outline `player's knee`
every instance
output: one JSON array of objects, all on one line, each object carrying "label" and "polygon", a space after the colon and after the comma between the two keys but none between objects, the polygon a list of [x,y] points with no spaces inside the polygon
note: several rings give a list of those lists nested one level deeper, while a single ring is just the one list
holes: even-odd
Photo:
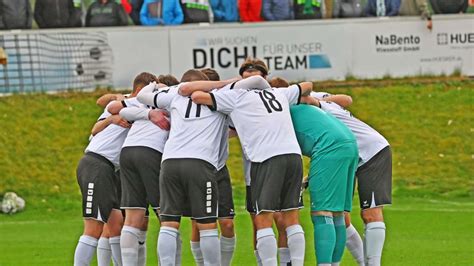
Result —
[{"label": "player's knee", "polygon": [[293,225],[299,224],[299,211],[297,210],[290,210],[292,211],[288,211],[282,212],[282,223],[284,224],[284,228],[286,228]]},{"label": "player's knee", "polygon": [[285,219],[284,219],[282,214],[277,212],[278,213],[274,213],[274,218],[275,224],[277,228],[278,231],[281,232],[283,231],[284,233],[286,226]]},{"label": "player's knee", "polygon": [[122,224],[118,223],[117,224],[113,224],[109,225],[109,229],[110,235],[111,237],[118,236],[121,234],[122,226]]},{"label": "player's knee", "polygon": [[368,209],[362,211],[361,216],[365,224],[367,224],[373,222],[379,222],[383,221],[383,214],[381,206],[376,208],[372,208]]},{"label": "player's knee", "polygon": [[265,228],[269,228],[272,227],[273,223],[273,217],[272,213],[268,212],[262,212],[255,216],[254,223],[257,230]]},{"label": "player's knee", "polygon": [[217,229],[217,223],[216,219],[201,219],[196,221],[197,228],[200,230],[198,231],[205,230]]},{"label": "player's knee", "polygon": [[[110,216],[107,222],[107,226],[109,230],[110,234],[111,237],[120,235],[122,227],[123,227],[124,220],[120,212],[119,211],[114,213],[114,211],[113,211]],[[138,226],[136,227],[138,227],[142,224],[138,224]]]},{"label": "player's knee", "polygon": [[89,219],[85,221],[84,226],[84,233],[82,234],[86,235],[99,239],[103,231],[104,223],[95,220]]},{"label": "player's knee", "polygon": [[220,219],[219,221],[219,225],[221,230],[221,234],[225,237],[229,237],[229,238],[234,236],[234,224],[233,219]]}]

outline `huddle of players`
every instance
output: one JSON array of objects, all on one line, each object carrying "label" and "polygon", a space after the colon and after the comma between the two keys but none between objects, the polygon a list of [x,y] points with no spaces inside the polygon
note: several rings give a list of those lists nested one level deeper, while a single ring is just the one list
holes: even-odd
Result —
[{"label": "huddle of players", "polygon": [[[338,104],[346,106],[349,98],[343,95],[331,95],[312,92],[313,83],[305,82],[290,86],[282,79],[273,79],[269,84],[265,79],[269,70],[259,59],[247,59],[238,72],[244,79],[240,80],[210,81],[202,71],[188,70],[179,83],[169,75],[155,78],[150,74],[142,73],[134,80],[134,90],[128,99],[109,103],[93,130],[94,134],[78,167],[77,174],[83,197],[84,232],[76,248],[75,265],[88,265],[98,244],[104,223],[107,223],[110,246],[116,265],[145,265],[146,209],[150,204],[160,217],[161,224],[158,242],[158,254],[161,265],[180,265],[181,242],[178,230],[181,216],[190,216],[193,222],[192,251],[198,265],[230,265],[235,245],[235,238],[232,219],[234,215],[230,179],[225,163],[228,156],[228,136],[238,134],[247,166],[247,208],[253,218],[257,262],[263,265],[277,265],[277,253],[281,264],[303,265],[305,249],[304,231],[299,224],[298,211],[301,207],[302,167],[301,154],[310,157],[309,186],[317,265],[339,265],[346,244],[360,265],[376,265],[380,263],[385,231],[381,206],[391,202],[391,160],[388,142],[372,128],[353,117]],[[344,213],[351,212],[354,175],[357,170],[363,220],[366,224],[364,244]],[[122,192],[111,191],[118,183],[116,172],[119,164]],[[125,223],[120,233],[121,224],[119,207],[125,210]],[[278,243],[272,228],[275,220],[279,235]],[[218,220],[221,230],[220,239],[217,227]],[[122,197],[120,206],[118,200],[119,192]],[[127,121],[133,122],[131,129]]]}]

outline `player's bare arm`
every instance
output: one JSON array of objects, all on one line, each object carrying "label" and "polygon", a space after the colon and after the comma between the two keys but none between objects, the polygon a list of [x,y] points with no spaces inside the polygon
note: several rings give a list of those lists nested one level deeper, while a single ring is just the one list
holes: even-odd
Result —
[{"label": "player's bare arm", "polygon": [[129,122],[117,115],[112,115],[104,119],[96,122],[91,131],[91,135],[94,136],[103,130],[108,126],[111,124],[115,124],[122,127],[127,128],[131,126]]},{"label": "player's bare arm", "polygon": [[193,102],[197,104],[201,104],[210,106],[214,106],[214,104],[211,96],[209,93],[201,91],[196,91],[192,93],[191,98]]},{"label": "player's bare arm", "polygon": [[109,93],[103,95],[97,99],[96,104],[101,107],[104,108],[112,101],[118,100],[119,101],[125,99],[125,96],[121,94],[113,94]]},{"label": "player's bare arm", "polygon": [[335,95],[331,95],[327,97],[324,98],[324,101],[330,101],[335,103],[339,105],[344,108],[345,108],[349,107],[352,103],[352,97],[348,95],[342,94],[337,94]]},{"label": "player's bare arm", "polygon": [[179,94],[183,96],[188,96],[192,94],[196,91],[203,91],[207,92],[212,90],[216,88],[221,88],[228,84],[232,83],[240,79],[238,78],[232,78],[234,79],[230,79],[222,81],[198,81],[188,82],[181,85],[179,89]]},{"label": "player's bare arm", "polygon": [[311,92],[313,88],[313,83],[311,82],[302,82],[298,84],[301,89],[301,97],[310,95]]},{"label": "player's bare arm", "polygon": [[170,129],[170,123],[168,119],[169,115],[167,111],[159,109],[151,109],[143,107],[127,107],[120,110],[120,116],[128,121],[147,120],[151,121],[154,124],[164,130],[169,131]]},{"label": "player's bare arm", "polygon": [[309,96],[302,96],[300,100],[300,103],[305,104],[312,105],[318,107],[320,107],[320,103],[319,100],[313,97]]}]

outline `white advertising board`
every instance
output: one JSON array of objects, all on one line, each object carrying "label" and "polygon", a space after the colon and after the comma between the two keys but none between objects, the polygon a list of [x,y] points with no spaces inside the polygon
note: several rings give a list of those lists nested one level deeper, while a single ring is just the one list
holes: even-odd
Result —
[{"label": "white advertising board", "polygon": [[240,64],[249,56],[260,58],[269,65],[270,77],[280,76],[290,80],[324,80],[331,79],[342,80],[349,76],[358,78],[403,77],[407,76],[451,74],[457,72],[474,77],[474,14],[433,16],[433,30],[427,30],[426,22],[417,17],[369,18],[251,23],[227,23],[165,27],[149,27],[143,26],[103,28],[89,28],[46,30],[0,31],[0,44],[7,55],[9,63],[0,69],[0,93],[47,90],[92,88],[96,86],[111,85],[118,88],[130,87],[135,75],[144,71],[160,74],[173,74],[179,79],[183,72],[191,68],[215,68],[224,79],[237,76]]},{"label": "white advertising board", "polygon": [[170,59],[169,55],[168,30],[162,27],[133,27],[133,31],[125,27],[118,31],[107,31],[108,41],[113,53],[114,58],[113,73],[113,84],[117,87],[131,87],[135,75],[142,72],[158,73],[162,73],[166,74],[170,72]]},{"label": "white advertising board", "polygon": [[352,25],[353,55],[352,74],[357,77],[366,78],[379,78],[387,75],[395,77],[422,75],[430,75],[451,74],[456,71],[469,75],[474,75],[474,19],[471,17],[447,19],[438,17],[434,18],[433,27],[431,31],[426,28],[426,23],[422,21],[404,20],[400,18],[388,20],[379,20],[378,23],[373,23],[369,26],[364,23],[357,23]]},{"label": "white advertising board", "polygon": [[338,24],[316,23],[310,25],[292,22],[294,23],[269,23],[254,25],[236,25],[217,27],[196,27],[191,29],[181,28],[170,31],[171,57],[171,69],[173,73],[181,73],[188,69],[210,67],[215,68],[223,78],[227,78],[238,75],[238,70],[241,63],[249,56],[260,58],[268,65],[272,76],[281,76],[291,80],[310,79],[314,80],[329,79],[343,79],[349,69],[351,56],[350,43],[345,42],[343,38],[348,35],[345,28]]}]

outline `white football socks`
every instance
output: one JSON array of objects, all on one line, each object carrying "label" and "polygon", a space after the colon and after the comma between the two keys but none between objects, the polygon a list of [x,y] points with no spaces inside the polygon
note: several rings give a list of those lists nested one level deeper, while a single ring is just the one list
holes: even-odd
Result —
[{"label": "white football socks", "polygon": [[160,265],[175,265],[176,258],[178,230],[172,227],[162,226],[160,229],[157,247],[159,255],[160,261]]},{"label": "white football socks", "polygon": [[385,232],[386,228],[384,222],[371,222],[366,225],[365,234],[365,243],[366,261],[368,266],[377,266],[381,265],[381,258],[384,244],[385,236]]},{"label": "white football socks", "polygon": [[79,239],[78,244],[76,247],[74,258],[74,266],[89,266],[93,256],[98,244],[98,240],[97,239],[90,236],[84,235],[82,235]]},{"label": "white football socks", "polygon": [[146,239],[147,231],[140,230],[138,240],[138,264],[136,265],[141,266],[145,266],[146,264],[146,250],[147,252]]},{"label": "white football socks", "polygon": [[98,241],[97,252],[97,260],[98,266],[109,266],[111,261],[112,253],[109,241],[109,238],[101,237],[100,237]]},{"label": "white football socks", "polygon": [[124,225],[121,232],[120,241],[121,253],[123,261],[123,265],[127,266],[132,265],[138,265],[138,259],[139,239],[140,229],[133,227]]},{"label": "white football socks", "polygon": [[113,262],[115,266],[122,266],[122,262],[120,246],[120,236],[116,236],[114,237],[110,237],[109,240],[110,245],[112,252],[112,256]]},{"label": "white football socks", "polygon": [[182,240],[181,240],[179,231],[178,231],[176,239],[176,247],[175,264],[176,266],[180,266],[181,264],[182,242]]},{"label": "white football socks", "polygon": [[200,236],[200,245],[202,253],[204,260],[204,264],[207,266],[219,266],[221,262],[221,253],[218,233],[218,229],[212,229],[208,230],[199,230]]},{"label": "white football socks", "polygon": [[263,266],[272,266],[277,265],[277,243],[275,235],[272,228],[265,228],[263,229],[257,230],[257,245],[258,255],[260,256]]},{"label": "white football socks", "polygon": [[221,265],[224,266],[230,266],[231,264],[232,259],[235,247],[236,240],[235,237],[229,238],[222,236],[220,237],[221,255]]},{"label": "white football socks", "polygon": [[254,250],[254,253],[256,260],[258,266],[262,266],[262,261],[258,253],[258,250]]},{"label": "white football socks", "polygon": [[200,242],[195,242],[191,241],[190,243],[191,249],[195,262],[197,266],[204,266],[204,260],[202,254],[202,252],[200,246]]},{"label": "white football socks", "polygon": [[288,248],[290,250],[291,266],[304,266],[305,248],[305,240],[303,228],[298,224],[287,227],[286,229]]},{"label": "white football socks", "polygon": [[348,249],[359,266],[363,266],[365,265],[364,254],[364,249],[362,240],[359,234],[355,228],[351,223],[350,226],[346,228],[346,248]]},{"label": "white football socks", "polygon": [[286,248],[278,248],[279,261],[279,265],[282,266],[286,266],[291,265],[291,260],[290,251],[289,249],[285,247]]}]

